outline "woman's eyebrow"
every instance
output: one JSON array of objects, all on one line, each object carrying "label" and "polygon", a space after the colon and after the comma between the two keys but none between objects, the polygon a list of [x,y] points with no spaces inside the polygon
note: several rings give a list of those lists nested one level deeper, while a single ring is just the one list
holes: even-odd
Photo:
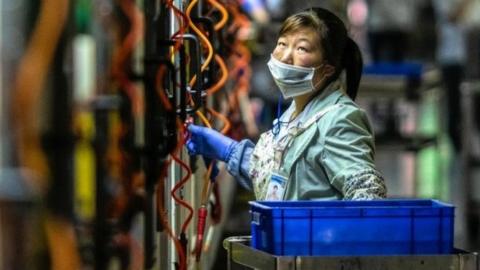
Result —
[{"label": "woman's eyebrow", "polygon": [[296,41],[298,42],[303,41],[309,42],[307,43],[312,43],[312,41],[310,39],[306,38],[300,38]]},{"label": "woman's eyebrow", "polygon": [[[301,37],[297,39],[296,39],[293,41],[294,43],[305,42],[309,43],[311,45],[315,45],[315,42],[312,41],[311,38],[305,37]],[[278,38],[277,42],[281,40],[289,40],[289,38],[285,36],[283,36]]]},{"label": "woman's eyebrow", "polygon": [[305,42],[310,46],[315,47],[317,46],[316,42],[312,41],[311,39],[302,37],[302,38],[297,39],[295,42],[297,44],[302,43],[300,42]]}]

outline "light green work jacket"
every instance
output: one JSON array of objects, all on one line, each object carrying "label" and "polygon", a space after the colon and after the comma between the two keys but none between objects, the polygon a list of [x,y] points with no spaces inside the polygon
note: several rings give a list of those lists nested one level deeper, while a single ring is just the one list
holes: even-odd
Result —
[{"label": "light green work jacket", "polygon": [[[281,165],[279,171],[288,177],[283,199],[288,200],[373,199],[386,197],[386,189],[382,175],[375,170],[374,159],[374,141],[373,132],[365,112],[360,108],[340,90],[330,90],[311,101],[300,115],[296,121],[296,125],[300,125],[316,115],[320,111],[332,106],[334,107],[295,137],[290,145],[283,154]],[[264,145],[262,149],[255,148],[250,159],[249,175],[252,181],[255,181],[255,169],[263,169],[266,164],[256,164],[258,157],[263,156],[273,148],[261,141],[267,137],[268,132],[261,136],[259,143]],[[290,108],[280,117],[280,122],[288,122],[296,104],[292,104]]]}]

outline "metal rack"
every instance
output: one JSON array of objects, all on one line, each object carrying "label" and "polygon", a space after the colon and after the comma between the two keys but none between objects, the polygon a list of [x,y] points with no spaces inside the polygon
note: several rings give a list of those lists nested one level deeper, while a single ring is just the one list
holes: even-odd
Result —
[{"label": "metal rack", "polygon": [[[420,152],[428,148],[440,150],[440,135],[436,132],[425,132],[421,122],[426,104],[434,104],[437,109],[437,97],[440,93],[441,75],[437,68],[425,65],[419,78],[411,78],[407,75],[364,74],[360,83],[358,96],[356,102],[367,112],[375,133],[376,156],[377,168],[383,172],[389,188],[389,196],[405,198],[426,197],[418,187],[427,180],[418,178],[419,167],[417,162]],[[434,191],[435,197],[440,198],[440,186]],[[439,172],[443,169],[439,167]]]},{"label": "metal rack", "polygon": [[460,250],[456,250],[454,254],[424,255],[362,256],[275,256],[259,250],[250,247],[250,236],[234,236],[224,240],[223,245],[228,253],[227,270],[249,269],[276,270],[294,270],[311,269],[334,270],[410,270],[478,270],[478,254],[475,252],[468,252]]}]

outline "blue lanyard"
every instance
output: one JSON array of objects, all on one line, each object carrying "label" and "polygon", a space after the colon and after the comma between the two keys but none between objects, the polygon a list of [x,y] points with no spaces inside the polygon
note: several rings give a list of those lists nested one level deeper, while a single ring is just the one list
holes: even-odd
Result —
[{"label": "blue lanyard", "polygon": [[275,138],[280,132],[281,124],[280,120],[281,112],[281,104],[283,100],[282,97],[282,95],[280,94],[278,99],[277,108],[276,122],[272,128],[272,133],[274,136]]}]

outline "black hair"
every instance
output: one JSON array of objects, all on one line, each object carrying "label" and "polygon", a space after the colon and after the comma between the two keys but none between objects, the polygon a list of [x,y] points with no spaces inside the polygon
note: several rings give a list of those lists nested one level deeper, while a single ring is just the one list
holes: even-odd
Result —
[{"label": "black hair", "polygon": [[342,20],[333,13],[323,8],[314,8],[307,10],[313,12],[323,23],[326,29],[321,29],[319,32],[325,36],[321,36],[321,41],[327,62],[331,64],[335,67],[335,72],[331,78],[332,81],[337,79],[344,69],[346,72],[346,93],[353,101],[356,97],[362,73],[363,65],[362,55],[358,46],[348,35],[348,32]]},{"label": "black hair", "polygon": [[363,65],[362,55],[358,46],[348,35],[348,32],[342,20],[333,13],[323,8],[311,8],[297,14],[293,15],[286,20],[280,31],[280,35],[294,31],[301,27],[309,27],[314,29],[318,33],[323,50],[324,56],[327,62],[331,65],[335,67],[335,73],[329,78],[328,84],[338,78],[344,69],[346,72],[346,93],[353,101],[356,97],[362,73]]}]

